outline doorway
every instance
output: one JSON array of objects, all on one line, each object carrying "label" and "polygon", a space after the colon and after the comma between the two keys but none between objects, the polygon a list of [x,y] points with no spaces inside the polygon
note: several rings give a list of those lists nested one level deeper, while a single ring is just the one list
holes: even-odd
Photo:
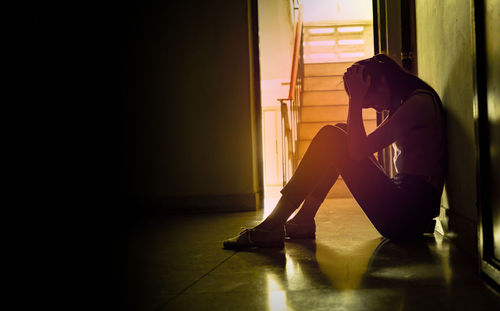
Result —
[{"label": "doorway", "polygon": [[[302,89],[300,104],[297,111],[296,126],[297,131],[294,137],[293,161],[292,170],[297,166],[315,134],[326,124],[346,123],[347,117],[348,98],[343,88],[342,76],[348,66],[357,60],[373,56],[374,50],[372,0],[306,0],[272,1],[260,0],[259,5],[259,50],[260,57],[263,149],[264,185],[264,216],[270,213],[280,196],[280,191],[291,175],[285,172],[288,153],[283,146],[287,143],[284,139],[279,98],[286,98],[289,92],[296,23],[298,19],[300,4],[303,9],[302,15],[303,27],[301,27],[304,68],[304,75],[300,84]],[[352,197],[341,178],[332,188],[327,197]],[[368,133],[376,128],[376,115],[374,111],[364,111],[365,127]]]}]

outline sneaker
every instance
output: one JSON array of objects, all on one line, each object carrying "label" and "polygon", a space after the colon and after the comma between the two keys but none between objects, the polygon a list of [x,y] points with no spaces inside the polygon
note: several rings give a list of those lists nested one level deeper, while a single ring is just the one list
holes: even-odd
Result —
[{"label": "sneaker", "polygon": [[234,237],[223,242],[223,247],[226,249],[235,249],[255,247],[273,247],[280,248],[284,247],[285,234],[284,230],[278,231],[269,231],[260,229],[252,228],[242,228],[242,229],[238,236]]},{"label": "sneaker", "polygon": [[315,233],[316,227],[314,219],[313,218],[312,222],[303,223],[299,223],[287,222],[285,225],[285,236],[287,237],[299,239],[315,239]]}]

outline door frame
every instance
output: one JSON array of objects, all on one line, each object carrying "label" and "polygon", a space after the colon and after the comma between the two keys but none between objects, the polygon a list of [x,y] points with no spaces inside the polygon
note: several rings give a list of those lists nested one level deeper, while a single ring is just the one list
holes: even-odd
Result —
[{"label": "door frame", "polygon": [[473,104],[476,148],[476,165],[477,173],[476,177],[477,197],[478,221],[477,227],[478,249],[479,269],[481,274],[488,283],[498,291],[500,287],[500,265],[493,255],[493,220],[491,207],[489,197],[491,191],[489,179],[490,164],[489,151],[489,133],[487,99],[486,62],[485,13],[484,0],[471,0],[472,37],[474,64],[473,90],[474,94]]},{"label": "door frame", "polygon": [[[412,73],[417,74],[417,56],[416,33],[415,0],[401,0],[397,1],[379,0],[372,0],[374,45],[374,54],[385,53],[397,59],[404,68]],[[384,169],[387,175],[392,177],[395,173],[393,161],[394,151],[391,145],[378,152],[378,160],[380,164]],[[388,111],[383,112],[377,112],[377,126],[387,117]]]},{"label": "door frame", "polygon": [[[388,53],[387,34],[387,27],[386,4],[385,0],[372,0],[373,24],[374,50],[374,54],[383,53]],[[391,145],[382,149],[377,152],[378,156],[377,156],[379,164],[383,167],[388,176],[392,176],[394,171],[393,162],[392,164],[393,151]],[[387,117],[388,113],[384,111],[376,113],[377,123],[377,127]]]}]

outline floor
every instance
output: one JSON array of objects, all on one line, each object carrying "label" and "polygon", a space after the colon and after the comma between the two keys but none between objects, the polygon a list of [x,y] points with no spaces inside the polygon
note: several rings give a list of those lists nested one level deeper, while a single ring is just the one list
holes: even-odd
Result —
[{"label": "floor", "polygon": [[118,222],[111,229],[109,266],[110,309],[127,310],[309,310],[500,310],[500,297],[492,292],[482,281],[476,271],[476,262],[437,234],[425,236],[421,241],[398,245],[381,238],[353,199],[329,199],[324,202],[317,216],[317,240],[288,240],[284,249],[275,249],[236,251],[222,249],[222,241],[238,233],[241,226],[256,224],[267,213],[263,210],[256,212],[184,215],[138,221]]}]

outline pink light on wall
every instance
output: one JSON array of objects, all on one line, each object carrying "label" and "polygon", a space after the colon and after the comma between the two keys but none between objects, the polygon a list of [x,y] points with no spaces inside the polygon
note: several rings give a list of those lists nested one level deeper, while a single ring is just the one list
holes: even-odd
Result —
[{"label": "pink light on wall", "polygon": [[312,28],[314,29],[309,29],[309,33],[314,34],[330,34],[334,32],[334,28]]},{"label": "pink light on wall", "polygon": [[341,40],[338,40],[338,44],[341,45],[363,45],[365,42],[365,40],[361,39],[345,39]]},{"label": "pink light on wall", "polygon": [[353,26],[349,27],[340,27],[336,30],[341,33],[357,32],[361,32],[365,29],[364,28],[363,26]]}]

